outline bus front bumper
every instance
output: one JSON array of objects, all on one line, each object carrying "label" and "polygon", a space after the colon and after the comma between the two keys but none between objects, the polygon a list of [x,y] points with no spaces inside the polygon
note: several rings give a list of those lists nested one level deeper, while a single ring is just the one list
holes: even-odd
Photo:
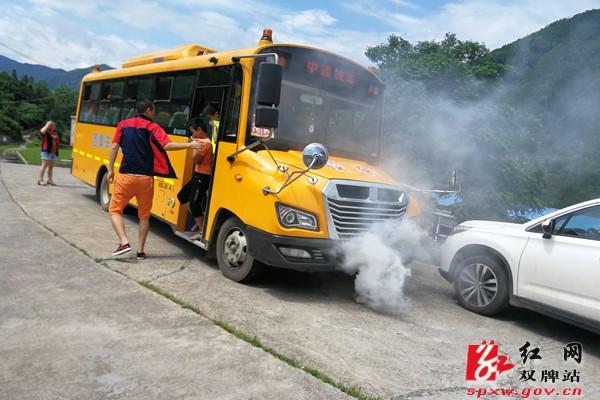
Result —
[{"label": "bus front bumper", "polygon": [[304,271],[330,271],[335,269],[341,262],[341,257],[336,255],[337,241],[329,239],[315,239],[284,236],[271,234],[248,226],[246,230],[250,255],[260,262],[274,267]]}]

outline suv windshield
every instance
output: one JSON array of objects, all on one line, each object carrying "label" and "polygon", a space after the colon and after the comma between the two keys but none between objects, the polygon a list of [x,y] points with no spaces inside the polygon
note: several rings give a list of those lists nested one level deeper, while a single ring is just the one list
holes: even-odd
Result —
[{"label": "suv windshield", "polygon": [[[346,156],[369,160],[379,157],[379,152],[382,112],[383,86],[368,70],[353,63],[329,54],[313,50],[288,47],[275,47],[262,50],[265,52],[277,52],[280,57],[279,62],[283,67],[283,77],[281,99],[279,107],[279,125],[269,147],[286,150],[290,149],[301,150],[307,143],[318,142],[324,144],[332,155]],[[249,124],[248,143],[268,134],[267,130],[256,128],[253,123],[255,102],[253,98]],[[256,80],[258,61],[255,65],[254,81]]]}]

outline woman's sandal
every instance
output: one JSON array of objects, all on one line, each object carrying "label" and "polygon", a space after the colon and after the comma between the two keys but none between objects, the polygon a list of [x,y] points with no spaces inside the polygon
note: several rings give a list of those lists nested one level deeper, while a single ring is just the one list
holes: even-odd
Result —
[{"label": "woman's sandal", "polygon": [[56,184],[52,181],[47,181],[46,184],[52,186],[56,186]]},{"label": "woman's sandal", "polygon": [[41,180],[38,180],[37,183],[37,185],[42,186],[46,186],[46,183]]}]

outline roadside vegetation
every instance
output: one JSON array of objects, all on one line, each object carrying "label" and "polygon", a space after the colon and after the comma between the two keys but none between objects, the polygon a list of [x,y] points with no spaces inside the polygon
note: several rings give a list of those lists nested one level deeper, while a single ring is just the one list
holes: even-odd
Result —
[{"label": "roadside vegetation", "polygon": [[[19,148],[24,144],[24,149],[18,150],[28,163],[38,165],[40,164],[40,158],[39,130],[47,120],[55,121],[63,143],[68,143],[70,131],[70,116],[75,113],[77,98],[77,93],[65,85],[50,90],[44,81],[35,82],[32,78],[26,75],[18,78],[16,72],[12,73],[0,72],[0,154],[6,151]],[[61,146],[59,160],[71,160],[71,149],[67,146]]]}]

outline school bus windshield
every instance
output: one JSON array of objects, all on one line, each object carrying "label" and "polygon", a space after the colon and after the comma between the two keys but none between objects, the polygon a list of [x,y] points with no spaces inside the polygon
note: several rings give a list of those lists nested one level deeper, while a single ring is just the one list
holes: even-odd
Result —
[{"label": "school bus windshield", "polygon": [[[362,159],[378,158],[379,153],[382,113],[383,85],[365,69],[353,63],[332,55],[313,50],[280,46],[263,50],[267,52],[275,52],[279,54],[279,62],[283,67],[283,77],[281,99],[279,107],[279,126],[270,147],[285,150],[291,149],[300,150],[308,143],[317,142],[324,144],[332,155],[346,156]],[[265,132],[255,127],[251,120],[251,137],[264,136]]]}]

